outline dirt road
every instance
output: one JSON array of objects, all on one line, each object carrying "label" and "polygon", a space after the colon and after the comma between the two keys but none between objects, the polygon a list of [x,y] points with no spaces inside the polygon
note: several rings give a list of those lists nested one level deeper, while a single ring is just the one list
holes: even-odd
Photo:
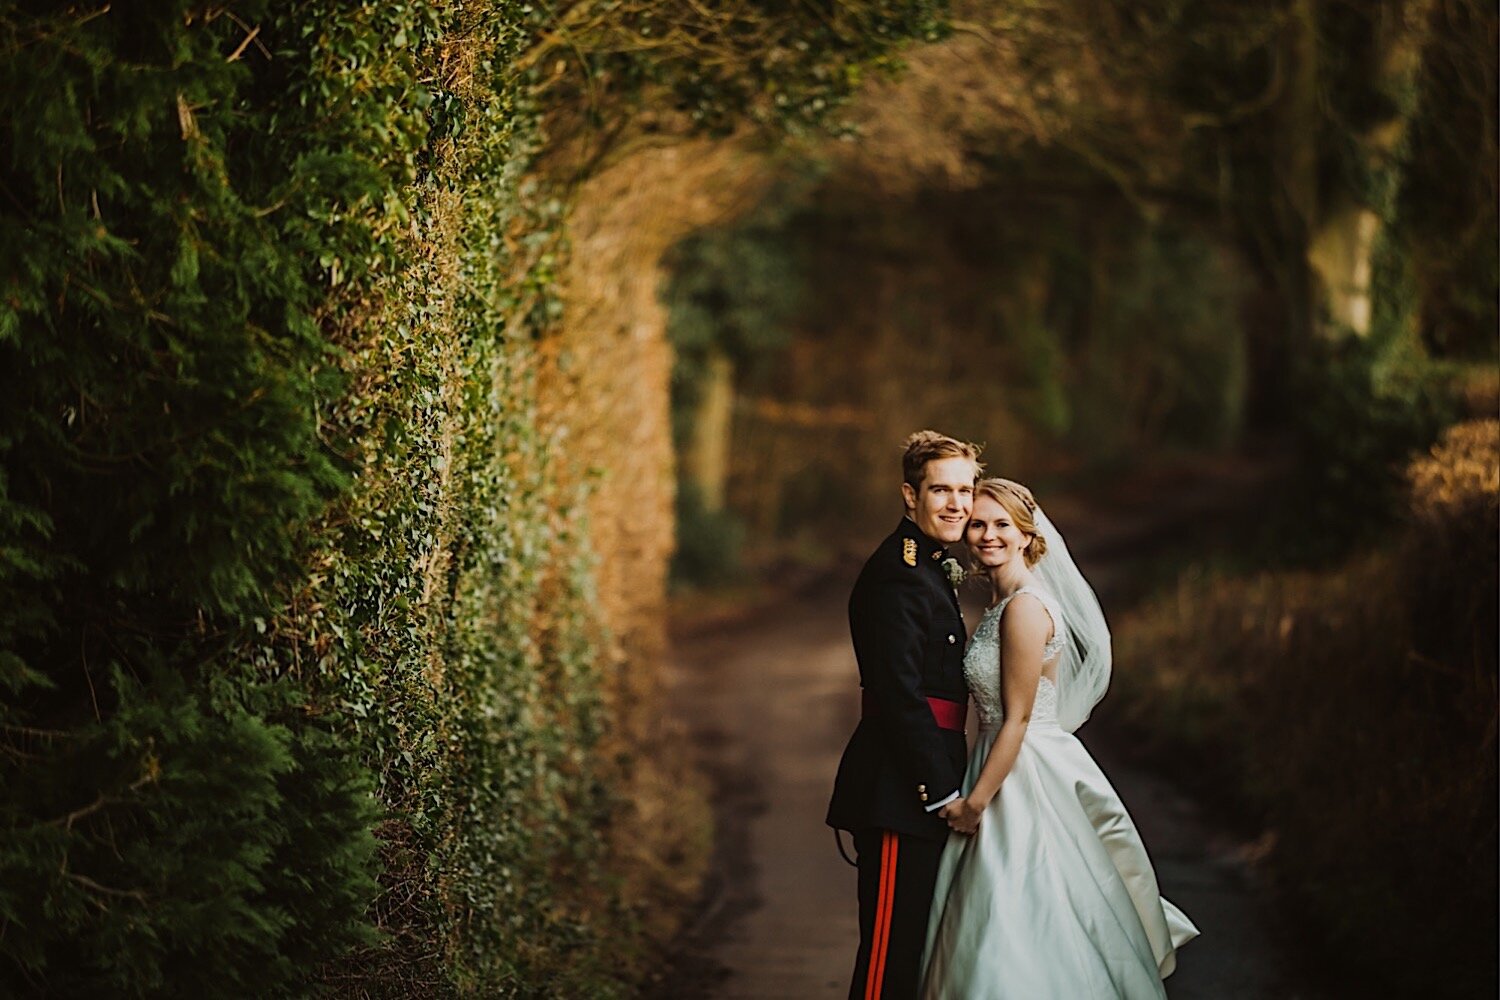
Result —
[{"label": "dirt road", "polygon": [[[857,678],[843,608],[855,568],[848,573],[736,624],[678,640],[673,697],[688,723],[696,751],[714,781],[719,837],[712,881],[669,974],[649,995],[659,998],[839,998],[846,995],[857,938],[854,871],[839,856],[823,817],[837,760],[858,713]],[[1192,803],[1162,779],[1131,766],[1087,725],[1079,734],[1111,777],[1135,818],[1156,864],[1163,892],[1195,919],[1203,936],[1185,947],[1167,989],[1175,1000],[1285,1000],[1313,995],[1298,985],[1268,931],[1270,917],[1259,904],[1241,858],[1247,846],[1207,824]],[[1107,595],[1109,573],[1100,564],[1097,583]]]}]

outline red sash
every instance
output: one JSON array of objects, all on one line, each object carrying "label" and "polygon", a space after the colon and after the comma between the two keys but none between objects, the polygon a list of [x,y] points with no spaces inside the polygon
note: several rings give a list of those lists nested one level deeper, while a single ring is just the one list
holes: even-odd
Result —
[{"label": "red sash", "polygon": [[[967,703],[931,696],[927,696],[927,701],[938,726],[945,730],[963,732],[967,711]],[[879,714],[878,706],[869,691],[862,689],[862,707],[864,716],[874,716]]]}]

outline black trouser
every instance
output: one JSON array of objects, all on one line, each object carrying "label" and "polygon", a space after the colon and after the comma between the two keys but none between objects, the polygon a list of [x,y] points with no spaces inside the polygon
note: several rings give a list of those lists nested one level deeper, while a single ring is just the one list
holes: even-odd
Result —
[{"label": "black trouser", "polygon": [[860,940],[849,1000],[913,1000],[917,997],[928,916],[943,842],[878,829],[854,832],[854,842],[857,854]]}]

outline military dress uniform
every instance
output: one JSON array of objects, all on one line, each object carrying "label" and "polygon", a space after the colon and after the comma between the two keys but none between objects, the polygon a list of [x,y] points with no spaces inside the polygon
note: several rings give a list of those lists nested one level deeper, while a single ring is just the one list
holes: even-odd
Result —
[{"label": "military dress uniform", "polygon": [[849,600],[850,627],[863,690],[863,715],[841,758],[827,817],[828,826],[851,832],[857,852],[860,942],[850,996],[854,1000],[916,997],[928,914],[940,853],[950,830],[935,809],[960,791],[967,746],[963,730],[968,693],[962,667],[966,635],[957,598],[943,568],[944,547],[924,534],[909,517],[879,546],[860,572]]}]

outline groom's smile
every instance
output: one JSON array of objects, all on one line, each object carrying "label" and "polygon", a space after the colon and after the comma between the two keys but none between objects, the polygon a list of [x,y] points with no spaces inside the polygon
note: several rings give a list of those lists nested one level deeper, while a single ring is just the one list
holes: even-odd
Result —
[{"label": "groom's smile", "polygon": [[932,460],[926,464],[920,489],[913,489],[910,484],[902,484],[908,515],[924,534],[943,545],[955,543],[962,538],[972,509],[974,484],[977,473],[975,461],[964,457],[952,457]]}]

